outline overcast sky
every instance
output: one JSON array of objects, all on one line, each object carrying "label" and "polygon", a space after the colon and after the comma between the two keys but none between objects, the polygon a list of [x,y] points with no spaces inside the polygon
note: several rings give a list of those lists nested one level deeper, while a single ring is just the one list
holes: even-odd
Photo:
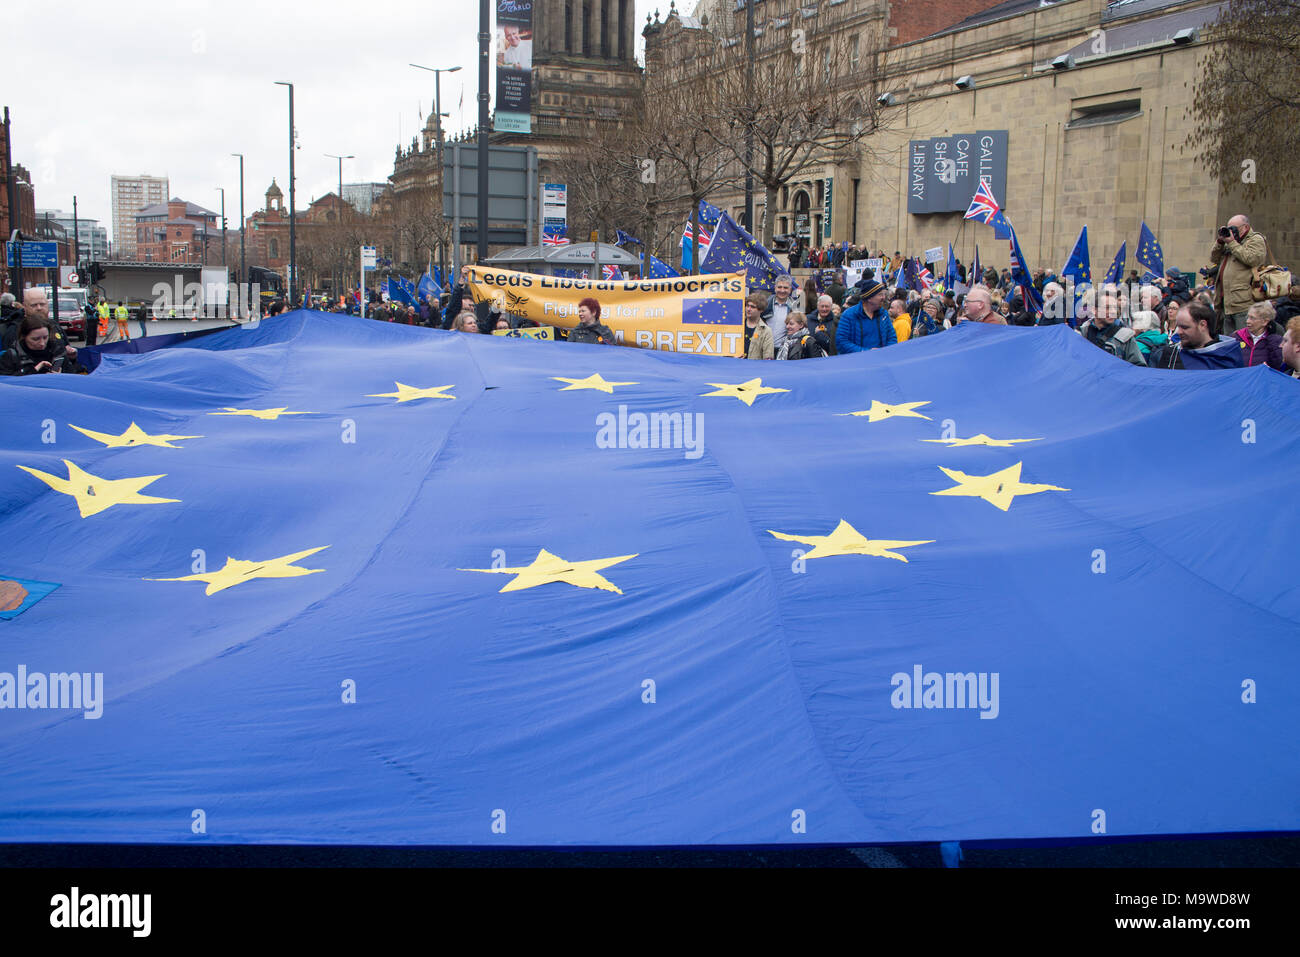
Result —
[{"label": "overcast sky", "polygon": [[[470,1],[331,0],[179,0],[105,3],[70,0],[56,4],[7,4],[3,104],[11,108],[14,159],[33,174],[37,207],[70,210],[75,193],[80,215],[100,220],[112,239],[110,175],[168,175],[171,194],[219,211],[219,187],[225,187],[227,216],[232,226],[238,221],[239,183],[237,152],[245,154],[245,210],[258,209],[274,175],[288,199],[288,91],[273,81],[293,81],[299,144],[296,161],[298,206],[337,188],[338,163],[324,154],[356,154],[342,165],[344,182],[386,181],[398,141],[409,143],[431,110],[435,75],[408,66],[410,62],[463,69],[442,76],[442,106],[449,134],[477,121],[477,4]],[[638,24],[656,7],[666,14],[667,0],[636,0]]]}]

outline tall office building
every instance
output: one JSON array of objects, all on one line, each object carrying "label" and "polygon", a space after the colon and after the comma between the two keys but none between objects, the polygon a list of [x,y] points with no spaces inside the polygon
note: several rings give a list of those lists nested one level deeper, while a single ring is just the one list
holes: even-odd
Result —
[{"label": "tall office building", "polygon": [[81,259],[92,259],[101,260],[109,258],[107,230],[100,226],[98,220],[82,217],[75,220],[70,212],[59,210],[36,209],[37,222],[43,221],[47,214],[52,222],[64,228],[70,238],[75,224],[77,232],[77,250]]},{"label": "tall office building", "polygon": [[135,216],[137,212],[146,207],[167,202],[169,195],[169,178],[148,175],[128,176],[112,175],[112,196],[113,258],[123,260],[133,260],[138,259]]}]

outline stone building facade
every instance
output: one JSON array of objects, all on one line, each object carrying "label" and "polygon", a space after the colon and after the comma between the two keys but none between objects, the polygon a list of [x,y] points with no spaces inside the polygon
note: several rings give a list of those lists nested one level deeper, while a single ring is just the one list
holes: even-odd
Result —
[{"label": "stone building facade", "polygon": [[[990,129],[1008,131],[1007,196],[998,196],[1031,264],[1060,269],[1082,225],[1088,225],[1094,274],[1100,275],[1125,239],[1131,269],[1140,225],[1144,220],[1160,239],[1166,263],[1190,272],[1206,263],[1216,227],[1238,211],[1248,215],[1283,263],[1300,260],[1300,196],[1296,192],[1211,180],[1186,146],[1194,84],[1207,59],[1220,4],[1203,0],[1013,0],[977,9],[894,0],[887,5],[872,97],[891,95],[896,105],[887,110],[887,130],[870,137],[854,160],[824,167],[784,192],[775,223],[778,234],[804,212],[821,243],[847,240],[875,248],[916,252],[953,242],[957,257],[968,263],[978,242],[983,262],[1006,264],[1008,247],[985,226],[963,221],[961,213],[909,214],[908,209],[908,141]],[[805,9],[830,2],[768,0],[755,11],[765,22],[765,38],[784,43]],[[743,12],[733,0],[705,0],[731,12],[710,19],[710,29],[724,41],[743,29]],[[829,230],[819,218],[827,179],[832,179]],[[841,0],[846,25],[854,8],[879,4],[881,0]],[[737,210],[743,200],[731,193],[718,204]],[[954,22],[936,27],[950,12],[961,16]],[[776,29],[771,21],[786,18],[792,22]],[[930,29],[913,39],[919,22]],[[653,38],[647,33],[647,62]]]}]

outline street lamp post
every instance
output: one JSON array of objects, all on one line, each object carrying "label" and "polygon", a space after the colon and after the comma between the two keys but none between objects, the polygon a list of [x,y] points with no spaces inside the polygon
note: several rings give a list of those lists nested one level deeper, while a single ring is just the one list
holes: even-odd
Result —
[{"label": "street lamp post", "polygon": [[227,267],[227,232],[225,208],[224,187],[215,188],[221,193],[221,216],[222,238],[222,263],[223,267]]},{"label": "street lamp post", "polygon": [[[443,115],[440,108],[440,73],[445,72],[458,72],[462,67],[456,66],[449,68],[432,68],[412,63],[413,67],[435,73],[435,112],[438,178],[441,187],[442,181],[444,136],[441,121]],[[446,260],[444,243],[439,240],[439,251],[440,267],[444,276],[446,275]]]},{"label": "street lamp post", "polygon": [[[342,161],[345,159],[351,159],[356,157],[352,155],[323,154],[328,157],[338,159],[338,199],[340,204],[338,208],[339,223],[342,224],[343,208]],[[337,275],[337,283],[334,291],[336,296],[342,296],[342,290],[343,281],[342,272],[342,263],[340,262],[339,272]]]},{"label": "street lamp post", "polygon": [[246,283],[245,233],[244,210],[244,157],[242,153],[234,153],[230,155],[239,157],[240,163],[240,231],[241,249],[239,282]]},{"label": "street lamp post", "polygon": [[477,260],[480,265],[488,259],[488,227],[489,103],[489,72],[491,9],[490,0],[480,0],[479,15],[479,123],[477,149],[478,155],[477,188],[477,211],[478,227]]},{"label": "street lamp post", "polygon": [[290,248],[289,277],[289,300],[291,307],[296,304],[297,275],[296,264],[296,212],[294,167],[295,157],[294,104],[294,83],[283,81],[273,81],[278,85],[287,86],[289,93],[289,174],[290,196]]}]

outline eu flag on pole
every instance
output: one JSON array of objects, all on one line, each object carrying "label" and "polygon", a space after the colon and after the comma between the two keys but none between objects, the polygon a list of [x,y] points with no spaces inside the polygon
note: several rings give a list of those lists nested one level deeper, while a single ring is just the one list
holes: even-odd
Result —
[{"label": "eu flag on pole", "polygon": [[944,282],[945,287],[947,291],[952,291],[955,287],[959,278],[955,256],[950,242],[948,245],[947,266]]},{"label": "eu flag on pole", "polygon": [[1015,232],[1012,228],[1009,242],[1011,262],[1010,269],[1013,280],[1018,284],[1021,289],[1026,310],[1032,315],[1041,315],[1043,308],[1043,302],[1041,294],[1034,286],[1021,252]]},{"label": "eu flag on pole", "polygon": [[734,299],[725,299],[710,297],[699,299],[684,299],[682,305],[682,322],[688,324],[714,324],[737,325],[741,324],[741,301]]},{"label": "eu flag on pole", "polygon": [[417,287],[418,297],[431,300],[441,295],[434,280],[427,271],[422,276]]},{"label": "eu flag on pole", "polygon": [[1142,222],[1138,249],[1135,257],[1137,262],[1146,267],[1147,271],[1142,277],[1142,281],[1159,278],[1164,275],[1163,253],[1159,242],[1144,221]]},{"label": "eu flag on pole", "polygon": [[1121,245],[1114,259],[1103,280],[1104,284],[1117,284],[1123,281],[1123,272],[1126,262],[1126,239]]},{"label": "eu flag on pole", "polygon": [[649,263],[648,272],[644,264],[646,257],[643,252],[642,257],[643,263],[642,278],[653,279],[660,279],[677,277],[681,274],[653,255],[649,255]]},{"label": "eu flag on pole", "polygon": [[1084,225],[1073,249],[1065,265],[1061,271],[1062,279],[1069,278],[1073,279],[1077,290],[1091,284],[1090,260],[1087,237],[1087,226]]},{"label": "eu flag on pole", "polygon": [[561,224],[552,229],[544,227],[542,237],[542,244],[546,246],[561,246],[569,244],[569,240],[566,236],[566,227]]},{"label": "eu flag on pole", "polygon": [[977,244],[974,250],[974,254],[972,266],[968,274],[968,285],[971,286],[983,282],[982,277],[982,269]]},{"label": "eu flag on pole", "polygon": [[726,273],[746,270],[749,288],[773,291],[776,278],[786,273],[785,269],[766,248],[759,243],[729,215],[723,211],[701,266],[701,273]]},{"label": "eu flag on pole", "polygon": [[622,247],[626,245],[643,245],[640,240],[628,233],[620,229],[616,229],[616,234],[615,245]]},{"label": "eu flag on pole", "polygon": [[903,277],[902,286],[909,290],[921,291],[921,285],[919,275],[919,269],[916,260],[912,258],[907,258],[904,262],[901,270]]},{"label": "eu flag on pole", "polygon": [[699,219],[701,224],[711,227],[715,227],[721,219],[722,213],[721,209],[703,200],[699,201]]}]

